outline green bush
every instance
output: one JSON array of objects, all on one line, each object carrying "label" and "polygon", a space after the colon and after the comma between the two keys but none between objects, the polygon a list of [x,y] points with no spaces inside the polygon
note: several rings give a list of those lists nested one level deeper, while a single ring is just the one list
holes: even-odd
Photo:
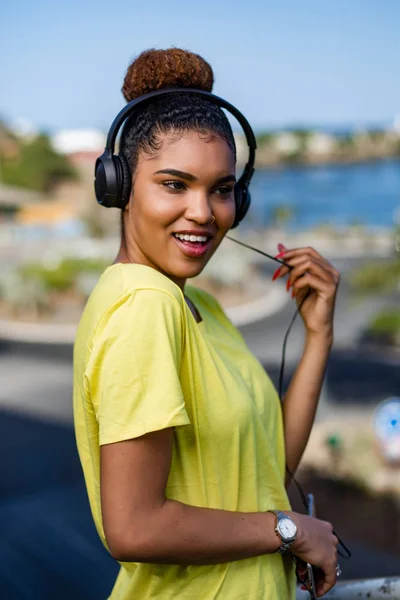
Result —
[{"label": "green bush", "polygon": [[301,150],[297,150],[286,154],[282,154],[280,158],[283,163],[292,164],[296,164],[300,162],[303,158],[303,153]]},{"label": "green bush", "polygon": [[45,193],[51,191],[53,187],[61,181],[78,179],[77,172],[69,161],[67,157],[58,153],[52,148],[50,140],[46,134],[41,134],[31,140],[27,141],[15,141],[18,147],[18,151],[17,155],[10,158],[3,156],[0,149],[0,164],[3,183],[7,185],[25,188]]},{"label": "green bush", "polygon": [[264,146],[268,146],[272,144],[276,137],[276,134],[272,132],[268,132],[266,131],[256,135],[256,140],[258,148],[259,147]]},{"label": "green bush", "polygon": [[379,292],[391,292],[396,288],[400,281],[400,260],[396,260],[386,263],[370,263],[365,265],[361,268],[349,274],[348,278],[351,286],[355,291],[366,293]]},{"label": "green bush", "polygon": [[270,219],[272,224],[276,226],[284,226],[288,222],[294,218],[295,214],[295,210],[292,206],[283,204],[281,205],[275,205],[270,208]]},{"label": "green bush", "polygon": [[46,291],[67,291],[73,289],[77,277],[83,273],[100,275],[109,264],[104,260],[96,259],[86,259],[68,258],[63,260],[54,268],[49,268],[40,263],[33,263],[25,265],[20,268],[20,272],[24,279],[33,280],[38,282],[44,287]]},{"label": "green bush", "polygon": [[395,334],[400,332],[400,310],[396,309],[392,309],[383,311],[374,316],[368,327],[368,332],[376,334]]}]

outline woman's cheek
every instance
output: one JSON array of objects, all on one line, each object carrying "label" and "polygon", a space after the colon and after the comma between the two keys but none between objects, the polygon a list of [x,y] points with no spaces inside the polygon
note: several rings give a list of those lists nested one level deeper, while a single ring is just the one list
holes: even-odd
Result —
[{"label": "woman's cheek", "polygon": [[158,197],[156,201],[148,202],[146,209],[147,216],[155,223],[159,226],[165,226],[177,219],[181,215],[182,211],[180,204],[176,199],[169,197]]},{"label": "woman's cheek", "polygon": [[[236,213],[236,207],[234,199],[234,197],[232,197],[232,198],[228,204],[224,206],[224,220],[223,218],[224,225],[224,229],[229,230],[233,224],[235,219]],[[221,222],[222,224],[222,220],[221,218]]]}]

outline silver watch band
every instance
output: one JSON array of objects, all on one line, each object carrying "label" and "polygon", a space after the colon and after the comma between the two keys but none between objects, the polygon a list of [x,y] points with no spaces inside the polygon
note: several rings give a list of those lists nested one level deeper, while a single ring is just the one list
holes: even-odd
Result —
[{"label": "silver watch band", "polygon": [[270,511],[272,512],[276,515],[278,519],[281,518],[286,518],[286,517],[285,513],[281,512],[283,511],[275,510]]},{"label": "silver watch band", "polygon": [[281,545],[276,551],[276,553],[283,554],[288,551],[291,545],[291,542],[287,543],[283,543],[283,541]]},{"label": "silver watch band", "polygon": [[284,542],[282,538],[280,532],[279,534],[278,523],[279,519],[286,518],[287,518],[291,519],[281,511],[277,510],[273,510],[269,511],[271,512],[275,515],[277,520],[276,523],[275,531],[277,535],[281,540],[281,545],[276,551],[276,553],[283,554],[288,551],[291,545],[294,540],[288,542]]}]

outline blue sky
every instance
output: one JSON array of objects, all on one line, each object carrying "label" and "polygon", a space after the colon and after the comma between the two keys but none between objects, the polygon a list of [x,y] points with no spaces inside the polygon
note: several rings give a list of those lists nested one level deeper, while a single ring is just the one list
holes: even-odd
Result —
[{"label": "blue sky", "polygon": [[213,66],[216,82],[214,91],[238,106],[257,130],[289,124],[344,124],[389,123],[400,110],[400,34],[400,2],[396,0],[282,0],[278,1],[232,0],[167,0],[131,1],[58,0],[15,0],[3,4],[0,10],[1,91],[0,100],[0,116],[9,120],[24,118],[50,131],[60,128],[90,127],[107,128],[124,103],[120,88],[128,64],[143,48],[176,46],[190,49],[204,56]]}]

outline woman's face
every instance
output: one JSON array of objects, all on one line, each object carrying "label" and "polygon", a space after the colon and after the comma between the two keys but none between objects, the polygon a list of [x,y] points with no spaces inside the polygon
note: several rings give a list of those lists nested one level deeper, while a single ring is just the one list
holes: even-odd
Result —
[{"label": "woman's face", "polygon": [[151,266],[166,275],[183,289],[186,279],[199,275],[232,225],[235,217],[234,189],[235,177],[234,156],[226,141],[216,134],[202,135],[195,131],[189,131],[182,134],[171,133],[163,135],[161,148],[154,156],[140,152],[134,178],[133,191],[125,215],[125,233],[127,261]]}]

